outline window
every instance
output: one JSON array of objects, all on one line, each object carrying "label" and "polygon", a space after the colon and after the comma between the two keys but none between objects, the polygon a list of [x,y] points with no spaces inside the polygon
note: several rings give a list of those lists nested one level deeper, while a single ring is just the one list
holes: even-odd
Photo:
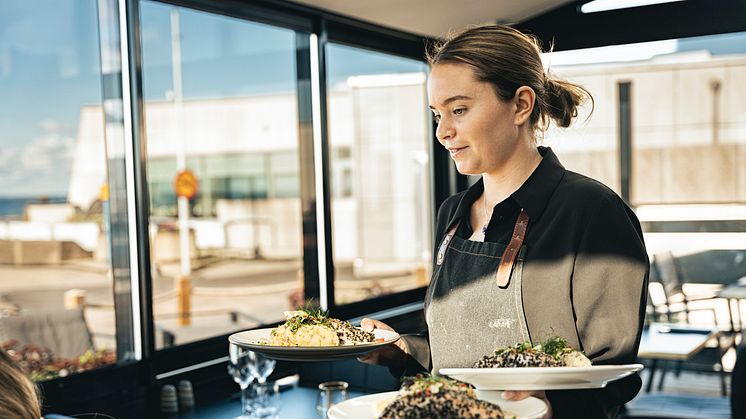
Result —
[{"label": "window", "polygon": [[[150,236],[156,346],[160,349],[281,320],[283,311],[291,307],[289,297],[298,287],[301,268],[301,211],[298,193],[298,120],[295,65],[295,31],[152,2],[142,2],[143,74],[147,144],[148,182],[150,186]],[[187,203],[180,204],[172,188],[176,174],[188,168],[197,178],[199,192]],[[188,296],[190,306],[179,305]]]},{"label": "window", "polygon": [[339,305],[425,286],[428,282],[432,249],[432,202],[430,192],[430,126],[425,87],[426,67],[423,62],[336,44],[328,44],[327,49],[327,93],[330,150],[332,237],[335,274],[335,303]]},{"label": "window", "polygon": [[[112,208],[107,177],[107,155],[102,107],[102,69],[99,51],[97,2],[92,0],[4,2],[0,5],[0,139],[0,345],[18,359],[32,359],[42,353],[41,362],[22,363],[34,379],[43,380],[116,362],[118,349],[123,358],[129,357],[131,348],[124,342],[117,342],[116,318],[110,253],[112,234],[111,224]],[[81,357],[95,360],[86,366]],[[51,333],[52,330],[65,330],[64,334]]]}]

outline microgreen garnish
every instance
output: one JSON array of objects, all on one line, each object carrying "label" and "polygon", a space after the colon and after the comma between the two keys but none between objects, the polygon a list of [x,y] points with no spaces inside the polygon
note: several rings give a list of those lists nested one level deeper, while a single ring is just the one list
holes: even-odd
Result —
[{"label": "microgreen garnish", "polygon": [[307,306],[299,309],[298,311],[306,315],[296,315],[286,320],[285,327],[289,328],[291,332],[295,333],[302,325],[320,325],[330,327],[330,320],[328,312],[318,307],[314,307]]},{"label": "microgreen garnish", "polygon": [[507,352],[524,353],[542,352],[558,360],[563,354],[574,351],[565,339],[556,336],[548,339],[543,343],[534,345],[529,340],[515,345],[515,346],[497,349],[495,352],[496,355]]}]

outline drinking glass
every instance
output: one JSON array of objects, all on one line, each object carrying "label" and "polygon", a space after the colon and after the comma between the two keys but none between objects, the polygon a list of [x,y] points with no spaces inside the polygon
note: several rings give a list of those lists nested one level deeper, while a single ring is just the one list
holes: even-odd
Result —
[{"label": "drinking glass", "polygon": [[329,409],[336,404],[343,402],[349,398],[347,390],[348,388],[348,383],[343,381],[331,381],[327,382],[323,382],[318,385],[319,392],[317,398],[316,409],[321,418],[326,419]]},{"label": "drinking glass", "polygon": [[250,397],[254,402],[251,407],[251,417],[255,419],[272,419],[277,418],[280,410],[280,395],[279,384],[275,381],[266,381],[262,383],[255,382],[249,389]]},{"label": "drinking glass", "polygon": [[272,418],[276,416],[278,411],[278,404],[276,400],[278,393],[277,385],[269,386],[267,383],[267,379],[274,369],[276,361],[256,352],[251,351],[247,351],[250,360],[249,364],[249,370],[252,378],[256,380],[254,395],[254,408],[252,413],[254,418]]},{"label": "drinking glass", "polygon": [[241,404],[242,406],[241,415],[235,419],[253,419],[252,411],[254,410],[254,398],[250,386],[254,379],[250,367],[252,360],[249,354],[251,352],[231,343],[229,346],[229,361],[228,370],[236,383],[239,384],[241,391]]}]

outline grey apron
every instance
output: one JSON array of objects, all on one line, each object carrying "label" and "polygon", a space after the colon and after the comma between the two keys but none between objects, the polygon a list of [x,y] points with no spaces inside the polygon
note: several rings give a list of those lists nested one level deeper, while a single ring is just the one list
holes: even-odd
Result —
[{"label": "grey apron", "polygon": [[[497,347],[511,346],[530,339],[523,307],[521,290],[522,272],[525,248],[522,244],[524,237],[517,237],[518,221],[510,245],[465,240],[454,236],[460,220],[449,231],[439,249],[436,268],[425,301],[425,312],[429,333],[433,373],[437,373],[440,368],[469,368],[483,356],[492,354]],[[498,284],[495,277],[501,262],[514,249],[512,268],[505,277],[506,284]]]}]

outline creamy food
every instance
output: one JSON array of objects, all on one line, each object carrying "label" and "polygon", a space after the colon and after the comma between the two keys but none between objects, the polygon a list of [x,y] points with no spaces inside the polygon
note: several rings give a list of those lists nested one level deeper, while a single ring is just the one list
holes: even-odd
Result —
[{"label": "creamy food", "polygon": [[327,313],[321,310],[298,310],[285,312],[286,322],[271,331],[268,344],[274,346],[309,346],[313,347],[351,345],[375,342],[374,334],[354,327],[348,322],[328,317]]},{"label": "creamy food", "polygon": [[482,357],[473,367],[477,368],[533,367],[591,367],[591,362],[583,353],[573,349],[563,338],[553,337],[542,344],[536,345],[526,342],[510,347],[497,349],[494,354]]},{"label": "creamy food", "polygon": [[426,418],[491,418],[500,419],[504,418],[504,414],[499,406],[482,400],[477,399],[473,389],[467,384],[443,377],[419,375],[415,377],[406,377],[396,399],[385,407],[380,417],[382,419],[405,418],[409,419]]}]

